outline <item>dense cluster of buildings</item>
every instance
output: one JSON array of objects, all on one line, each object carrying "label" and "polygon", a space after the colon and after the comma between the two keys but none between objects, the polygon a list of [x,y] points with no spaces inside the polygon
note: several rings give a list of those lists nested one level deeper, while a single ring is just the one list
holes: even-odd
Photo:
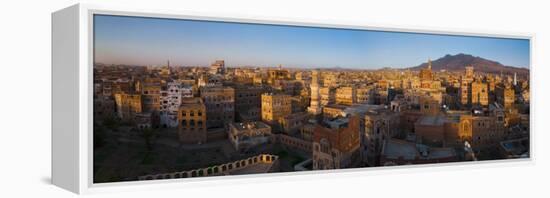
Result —
[{"label": "dense cluster of buildings", "polygon": [[95,65],[94,70],[94,114],[97,118],[113,117],[138,128],[173,128],[182,144],[201,144],[213,141],[230,141],[235,150],[244,152],[268,144],[279,144],[306,154],[311,163],[311,169],[327,169],[462,161],[480,159],[495,159],[528,156],[529,120],[529,76],[506,75],[476,72],[474,66],[466,66],[463,71],[432,71],[431,62],[418,71],[389,69],[369,71],[285,69],[280,66],[275,68],[237,67],[226,67],[224,60],[217,60],[209,67],[175,67],[168,65],[155,67]]}]

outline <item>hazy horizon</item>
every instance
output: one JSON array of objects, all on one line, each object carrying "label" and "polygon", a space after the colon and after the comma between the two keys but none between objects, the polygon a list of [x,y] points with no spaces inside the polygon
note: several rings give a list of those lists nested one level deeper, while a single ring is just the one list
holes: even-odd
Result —
[{"label": "hazy horizon", "polygon": [[528,39],[516,39],[412,33],[343,29],[274,25],[171,19],[100,15],[94,15],[94,63],[143,66],[165,65],[168,59],[173,66],[208,66],[216,60],[225,60],[227,66],[274,67],[281,65],[288,68],[331,68],[354,69],[377,69],[389,67],[399,69],[416,66],[430,59],[435,60],[448,54],[453,55],[461,53],[468,54],[499,62],[506,66],[529,68],[530,52]]}]

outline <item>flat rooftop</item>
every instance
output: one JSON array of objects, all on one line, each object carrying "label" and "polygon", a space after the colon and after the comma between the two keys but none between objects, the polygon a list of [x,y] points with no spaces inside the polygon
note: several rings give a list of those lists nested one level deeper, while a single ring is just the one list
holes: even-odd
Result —
[{"label": "flat rooftop", "polygon": [[299,113],[294,113],[284,116],[285,119],[292,119],[296,118],[305,117],[309,115],[305,112],[297,112]]},{"label": "flat rooftop", "polygon": [[337,109],[343,110],[351,106],[339,104],[327,104],[329,105],[325,105],[324,108],[328,108]]},{"label": "flat rooftop", "polygon": [[436,159],[452,157],[456,156],[456,151],[452,148],[435,148],[427,146],[422,144],[418,144],[397,139],[389,139],[385,144],[383,149],[382,154],[388,158],[396,159],[401,157],[406,160],[423,159]]},{"label": "flat rooftop", "polygon": [[529,151],[529,142],[528,138],[523,138],[519,139],[516,139],[504,141],[503,140],[500,144],[501,146],[505,151],[515,155],[520,155]]},{"label": "flat rooftop", "polygon": [[270,128],[270,126],[262,122],[258,121],[254,121],[254,122],[235,123],[231,123],[233,126],[239,130],[251,129],[255,129]]},{"label": "flat rooftop", "polygon": [[444,116],[423,116],[415,123],[422,125],[440,126],[441,126],[445,123],[446,119]]},{"label": "flat rooftop", "polygon": [[402,157],[407,160],[414,160],[419,155],[415,145],[416,144],[398,140],[389,140],[385,143],[383,151],[383,155],[389,158],[397,158]]},{"label": "flat rooftop", "polygon": [[328,120],[323,122],[323,125],[332,129],[337,129],[347,127],[349,122],[349,118],[345,117],[341,117],[333,120]]},{"label": "flat rooftop", "polygon": [[384,105],[380,105],[362,104],[355,104],[357,105],[348,106],[344,111],[346,115],[351,114],[365,114],[368,112],[377,111],[375,110],[385,109]]}]

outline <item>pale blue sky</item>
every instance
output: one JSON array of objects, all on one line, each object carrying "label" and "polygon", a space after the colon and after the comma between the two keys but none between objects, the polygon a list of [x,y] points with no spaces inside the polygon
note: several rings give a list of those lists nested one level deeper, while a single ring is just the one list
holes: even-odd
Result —
[{"label": "pale blue sky", "polygon": [[524,67],[529,67],[529,40],[521,39],[511,39],[407,33],[324,28],[235,23],[135,17],[96,15],[94,19],[95,43],[95,62],[111,64],[152,65],[165,64],[168,58],[173,65],[196,66],[206,66],[217,59],[224,59],[227,66],[276,66],[280,64],[289,67],[337,67],[367,69],[374,69],[384,67],[407,67],[419,65],[429,58],[436,59],[448,54],[465,53],[497,61],[505,65]]}]

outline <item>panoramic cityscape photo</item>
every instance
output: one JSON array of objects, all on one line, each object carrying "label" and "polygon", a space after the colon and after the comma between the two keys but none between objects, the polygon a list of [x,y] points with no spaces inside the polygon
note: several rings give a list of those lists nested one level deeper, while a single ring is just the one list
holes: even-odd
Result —
[{"label": "panoramic cityscape photo", "polygon": [[93,183],[185,178],[389,166],[530,158],[530,39],[453,35],[280,25],[93,14]]}]

